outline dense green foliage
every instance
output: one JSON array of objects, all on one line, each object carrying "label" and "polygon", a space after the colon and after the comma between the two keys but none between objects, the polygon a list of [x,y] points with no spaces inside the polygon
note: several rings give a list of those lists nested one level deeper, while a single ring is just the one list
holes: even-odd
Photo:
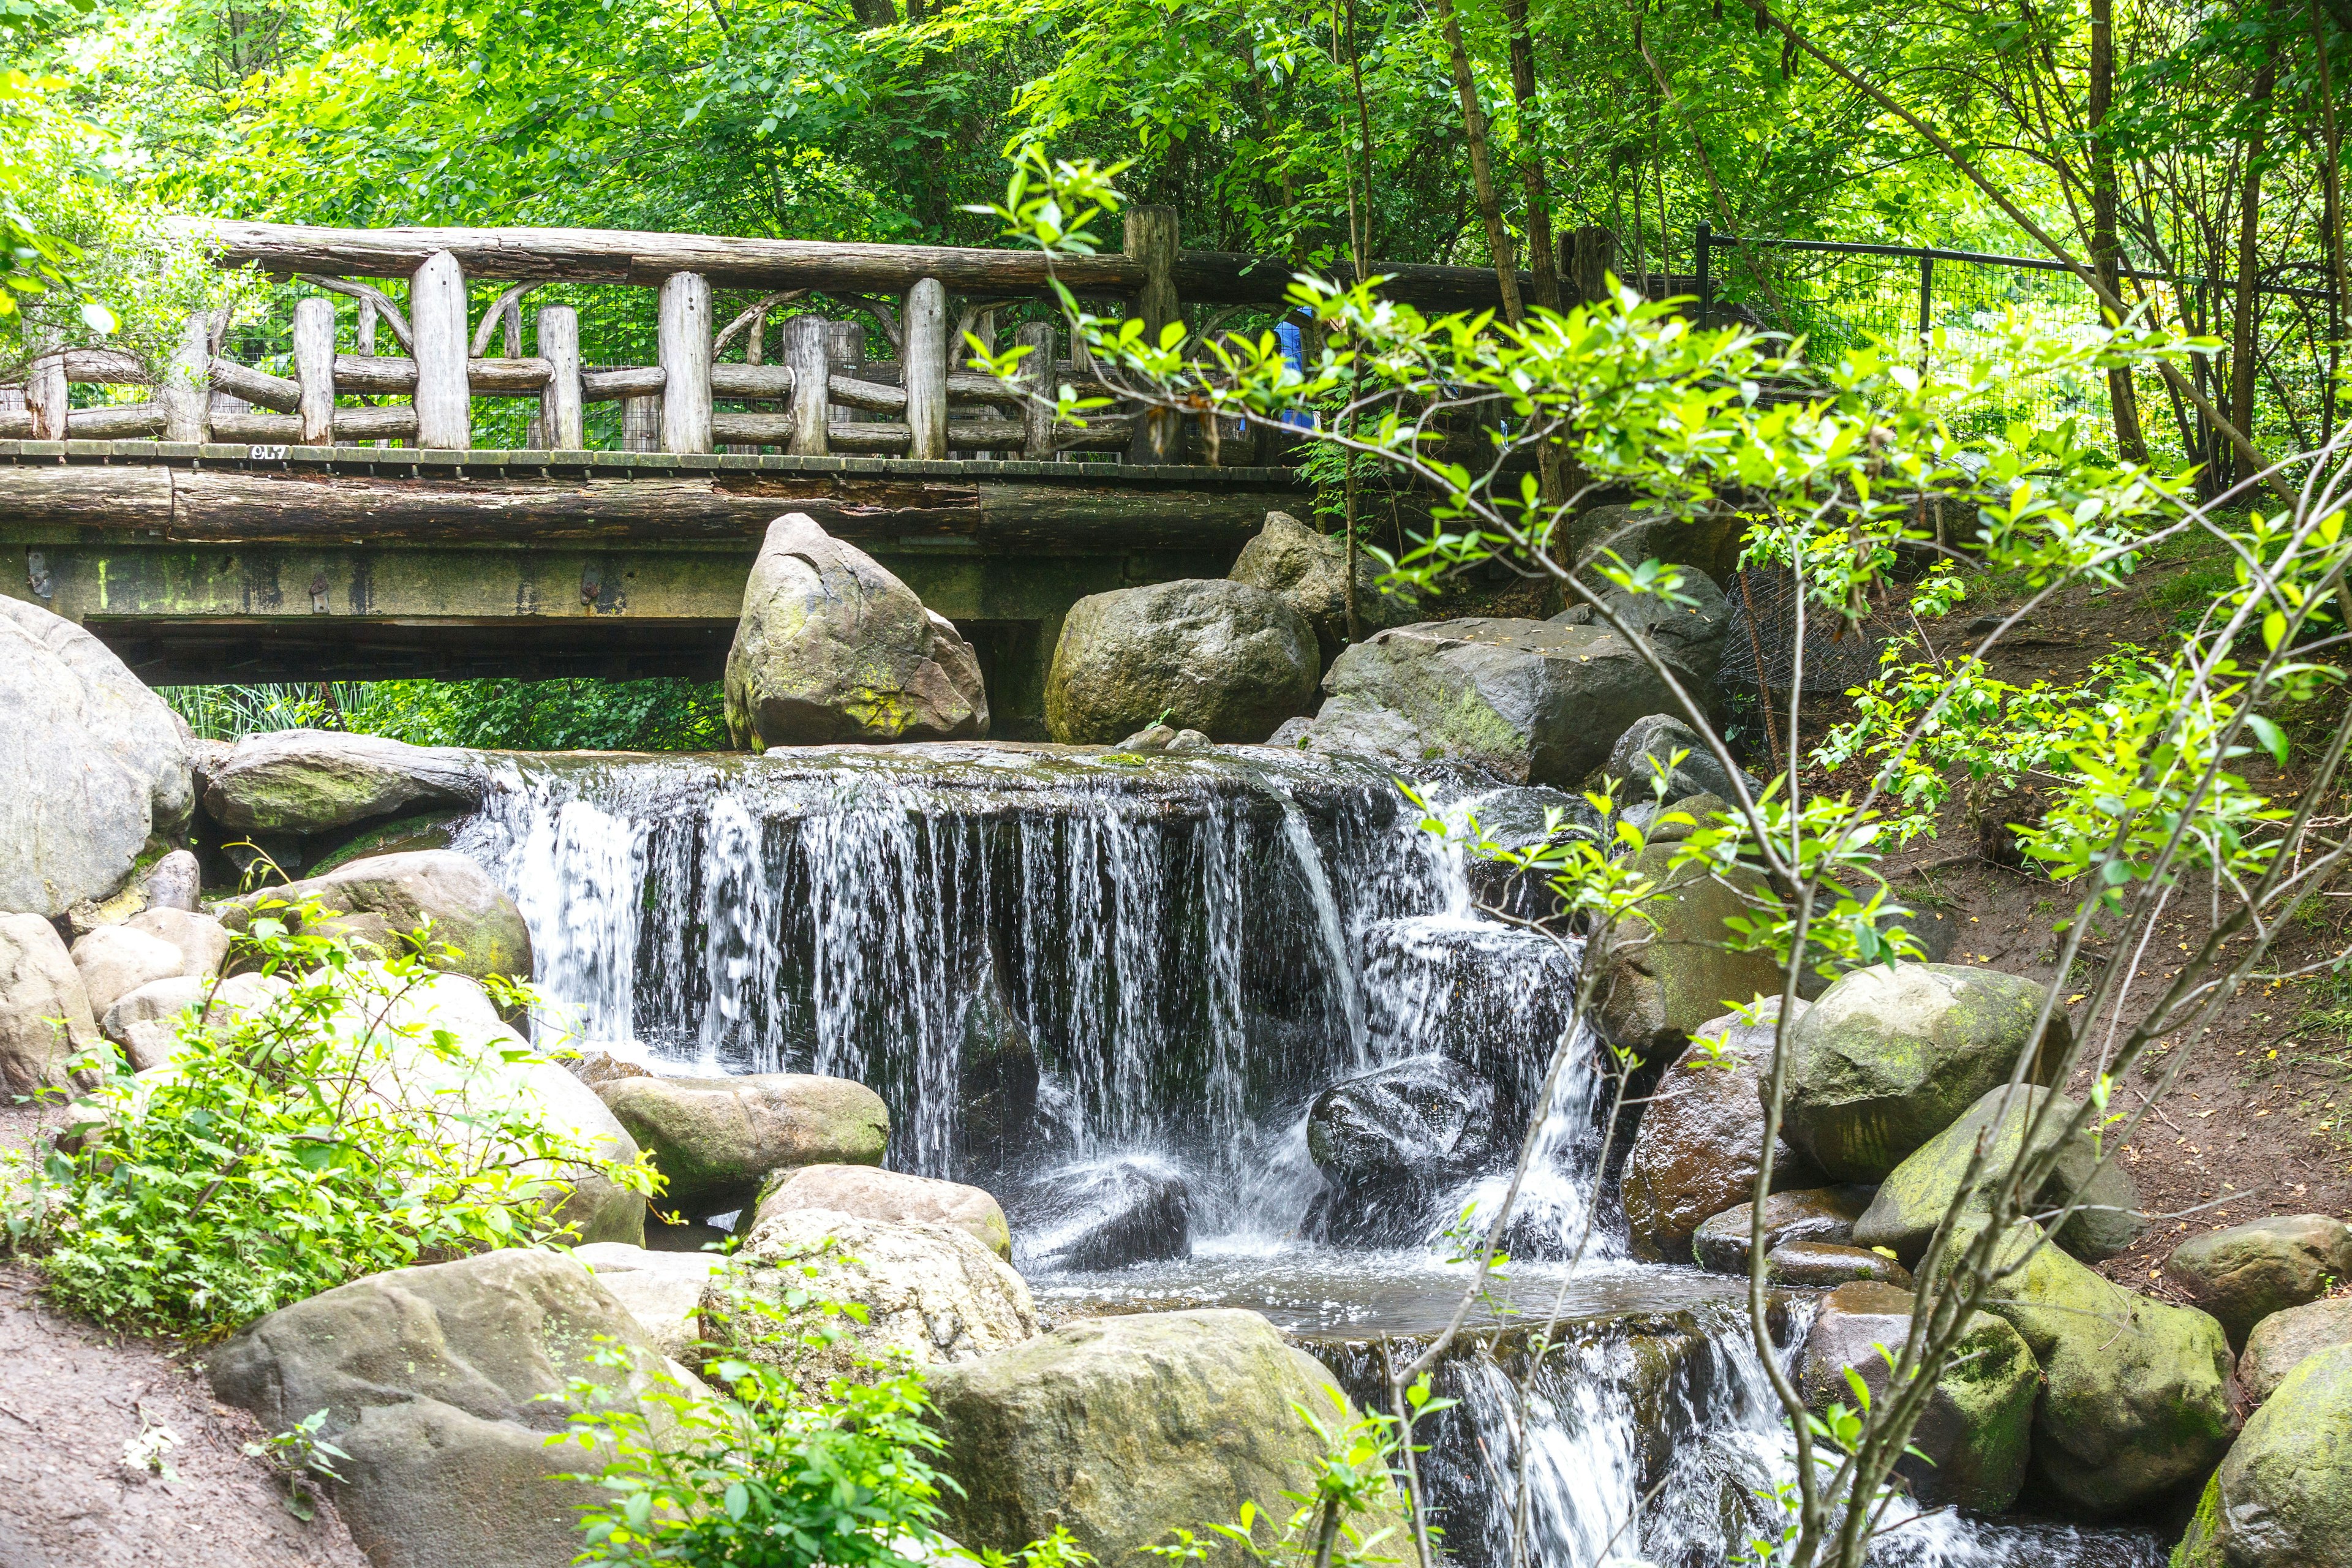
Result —
[{"label": "dense green foliage", "polygon": [[722,692],[717,684],[661,678],[622,682],[578,679],[539,681],[510,680],[329,682],[162,689],[165,699],[202,738],[232,741],[246,734],[305,726],[383,735],[413,743],[503,749],[662,751],[723,749],[728,743]]}]

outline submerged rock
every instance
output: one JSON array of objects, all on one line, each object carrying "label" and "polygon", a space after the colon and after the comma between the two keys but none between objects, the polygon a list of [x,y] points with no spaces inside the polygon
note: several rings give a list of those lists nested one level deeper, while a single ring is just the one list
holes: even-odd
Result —
[{"label": "submerged rock", "polygon": [[1671,867],[1674,847],[1657,844],[1644,848],[1629,862],[1628,870],[1657,880],[1657,890],[1642,906],[1651,923],[1630,921],[1618,926],[1616,942],[1593,964],[1597,1026],[1605,1039],[1650,1061],[1672,1058],[1731,1005],[1782,994],[1782,970],[1769,952],[1736,951],[1727,920],[1754,914],[1745,897],[1764,886],[1760,873],[1742,866],[1717,875],[1699,866]]},{"label": "submerged rock", "polygon": [[[2004,1086],[1988,1091],[1966,1113],[1905,1159],[1887,1178],[1854,1231],[1861,1246],[1887,1247],[1906,1262],[1916,1264],[1960,1194],[1960,1182],[1980,1143],[1985,1156],[1979,1177],[1960,1214],[1988,1218],[1990,1197],[2018,1161],[2027,1131],[2053,1092],[2032,1086],[2015,1093]],[[2053,1175],[2027,1203],[2028,1215],[2055,1210],[2078,1196],[2083,1205],[2055,1235],[2058,1244],[2075,1256],[2095,1262],[2126,1251],[2147,1228],[2137,1189],[2126,1173],[2112,1160],[2103,1164],[2086,1134],[2067,1140]],[[2055,1147],[2077,1103],[2059,1094],[2035,1150]]]},{"label": "submerged rock", "polygon": [[[1269,511],[1260,531],[1244,543],[1230,576],[1234,581],[1277,594],[1313,626],[1325,667],[1347,643],[1347,546],[1343,536],[1324,534],[1284,511]],[[1419,610],[1403,597],[1382,593],[1378,584],[1382,570],[1373,556],[1360,551],[1355,571],[1360,627],[1366,633],[1419,619]]]},{"label": "submerged rock", "polygon": [[[2021,1053],[2035,1046],[2032,1033],[2044,987],[2022,977],[1974,967],[1906,963],[1855,971],[1834,982],[1792,1031],[1785,1127],[1790,1141],[1832,1177],[1877,1182],[2010,1077]],[[2029,1083],[2047,1084],[2071,1036],[2065,1014],[2054,1011],[2026,1073]]]},{"label": "submerged rock", "polygon": [[2196,1237],[2176,1247],[2165,1264],[2165,1276],[2196,1305],[2214,1316],[2222,1325],[2234,1347],[2243,1347],[2255,1326],[2274,1312],[2316,1300],[2352,1278],[2352,1228],[2326,1215],[2302,1215],[2264,1218]]},{"label": "submerged rock", "polygon": [[[1013,1350],[933,1372],[929,1383],[945,1449],[938,1463],[958,1485],[942,1493],[949,1533],[968,1548],[1013,1552],[1060,1527],[1099,1563],[1125,1563],[1166,1541],[1172,1523],[1230,1521],[1244,1500],[1277,1520],[1289,1514],[1286,1494],[1309,1490],[1323,1446],[1297,1410],[1343,1427],[1353,1415],[1327,1371],[1254,1311],[1216,1310],[1108,1317],[1075,1322]],[[1202,1530],[1207,1563],[1235,1568],[1245,1561],[1238,1546]],[[1379,1523],[1394,1524],[1399,1510],[1384,1507]]]},{"label": "submerged rock", "polygon": [[593,1090],[647,1152],[666,1181],[660,1203],[694,1219],[744,1207],[757,1201],[762,1181],[778,1171],[815,1164],[878,1164],[887,1142],[888,1110],[871,1089],[845,1079],[812,1075],[774,1073],[709,1079],[634,1076],[607,1079]]},{"label": "submerged rock", "polygon": [[[502,1249],[444,1263],[378,1273],[267,1315],[205,1358],[215,1397],[254,1414],[265,1433],[286,1432],[321,1410],[327,1416],[316,1436],[343,1450],[342,1484],[330,1484],[340,1515],[376,1568],[557,1568],[580,1551],[579,1513],[602,1494],[595,1485],[552,1475],[574,1463],[593,1469],[593,1455],[545,1446],[583,1407],[571,1402],[569,1380],[584,1377],[624,1403],[642,1396],[668,1367],[660,1350],[625,1307],[576,1260],[550,1251]],[[600,1340],[619,1349],[629,1364],[617,1370],[591,1358]]]},{"label": "submerged rock", "polygon": [[1017,1203],[1019,1262],[1034,1270],[1091,1272],[1190,1256],[1192,1200],[1189,1185],[1175,1166],[1150,1156],[1124,1156],[1070,1164],[1041,1173],[1029,1183]]},{"label": "submerged rock", "polygon": [[823,1209],[866,1219],[951,1226],[965,1230],[999,1257],[1011,1259],[1012,1237],[1003,1211],[994,1197],[980,1188],[957,1183],[861,1165],[822,1163],[778,1173],[763,1183],[756,1205],[737,1229],[747,1237],[763,1222],[791,1209]]},{"label": "submerged rock", "polygon": [[758,751],[782,745],[953,740],[985,735],[990,719],[977,657],[950,623],[929,610],[908,585],[864,552],[830,536],[809,516],[796,511],[771,522],[746,585],[742,611],[725,669],[727,720],[736,743]]},{"label": "submerged rock", "polygon": [[65,943],[48,920],[34,914],[0,914],[0,1091],[13,1098],[66,1086],[69,1059],[97,1045],[99,1037],[86,987]]},{"label": "submerged rock", "polygon": [[2277,1311],[2262,1319],[2248,1335],[2234,1373],[2242,1407],[2250,1409],[2262,1404],[2305,1358],[2337,1345],[2352,1345],[2352,1297],[2333,1297]]},{"label": "submerged rock", "polygon": [[470,805],[482,799],[488,774],[477,754],[456,748],[422,747],[381,736],[295,728],[247,736],[206,767],[204,798],[206,814],[217,824],[236,833],[318,833],[393,815],[414,805]]},{"label": "submerged rock", "polygon": [[[452,851],[420,851],[358,859],[320,876],[243,896],[218,905],[219,916],[231,931],[246,931],[260,912],[299,928],[299,907],[314,899],[323,911],[314,929],[385,955],[410,951],[411,933],[430,922],[431,963],[452,973],[478,978],[497,974],[527,981],[534,972],[529,927],[519,909],[475,861]],[[454,956],[437,952],[444,945],[457,950]]]},{"label": "submerged rock", "polygon": [[1424,1057],[1391,1065],[1327,1089],[1309,1108],[1307,1131],[1309,1155],[1331,1187],[1317,1200],[1304,1226],[1307,1234],[1337,1241],[1359,1243],[1410,1239],[1427,1228],[1430,1207],[1446,1187],[1487,1163],[1499,1132],[1492,1085],[1442,1058]]},{"label": "submerged rock", "polygon": [[107,899],[132,879],[144,857],[159,854],[188,826],[194,803],[188,728],[107,648],[88,631],[23,599],[0,597],[0,910],[55,919],[83,900]]},{"label": "submerged rock", "polygon": [[1310,704],[1319,663],[1314,630],[1278,594],[1224,580],[1181,580],[1089,595],[1074,605],[1065,619],[1046,683],[1046,724],[1057,742],[1108,743],[1155,722],[1198,731],[1213,742],[1258,742]]},{"label": "submerged rock", "polygon": [[[1636,1251],[1643,1257],[1680,1262],[1691,1258],[1691,1239],[1701,1223],[1751,1196],[1762,1153],[1764,1120],[1759,1089],[1776,1045],[1778,999],[1760,1009],[1761,1022],[1748,1026],[1734,1014],[1714,1018],[1693,1032],[1696,1037],[1722,1040],[1720,1056],[1689,1048],[1662,1075],[1643,1109],[1622,1180],[1622,1205]],[[1773,1191],[1819,1185],[1821,1174],[1780,1140],[1774,1149]]]},{"label": "submerged rock", "polygon": [[2352,1345],[2340,1345],[2303,1358],[2250,1420],[2207,1486],[2186,1537],[2171,1560],[2175,1568],[2345,1568],[2352,1563]]},{"label": "submerged rock", "polygon": [[[2026,1475],[2040,1369],[2024,1340],[2004,1321],[1980,1311],[1972,1316],[1909,1440],[1921,1457],[1905,1456],[1895,1467],[1923,1503],[1998,1514],[2016,1500]],[[1910,1290],[1878,1282],[1839,1285],[1821,1303],[1797,1370],[1798,1387],[1809,1408],[1821,1413],[1832,1404],[1856,1404],[1846,1373],[1858,1373],[1876,1402],[1889,1395],[1891,1370],[1879,1347],[1900,1356],[1910,1331],[1916,1300]]]},{"label": "submerged rock", "polygon": [[[1793,1241],[1821,1242],[1843,1247],[1853,1245],[1854,1223],[1868,1205],[1868,1188],[1834,1186],[1775,1193],[1765,1201],[1762,1242],[1768,1256],[1784,1243]],[[1717,1273],[1744,1274],[1748,1271],[1752,1204],[1745,1203],[1714,1215],[1696,1228],[1692,1248],[1699,1266]]]}]

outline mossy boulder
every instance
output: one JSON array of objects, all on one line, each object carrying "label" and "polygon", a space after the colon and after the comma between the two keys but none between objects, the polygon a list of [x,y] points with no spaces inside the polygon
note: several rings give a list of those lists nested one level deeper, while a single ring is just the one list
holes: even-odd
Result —
[{"label": "mossy boulder", "polygon": [[[1013,1552],[1062,1527],[1099,1563],[1135,1563],[1177,1525],[1198,1532],[1211,1565],[1237,1568],[1246,1561],[1238,1546],[1203,1529],[1203,1521],[1231,1521],[1244,1500],[1277,1521],[1292,1511],[1285,1494],[1309,1491],[1321,1444],[1297,1411],[1342,1426],[1353,1416],[1328,1372],[1255,1311],[1210,1310],[1109,1317],[1076,1321],[1012,1350],[934,1372],[928,1382],[945,1449],[937,1463],[959,1485],[942,1495],[948,1532],[967,1548]],[[1399,1552],[1402,1536],[1392,1533],[1383,1544],[1388,1555]],[[1381,1525],[1397,1525],[1402,1511],[1384,1510]]]},{"label": "mossy boulder", "polygon": [[[1286,512],[1269,511],[1260,531],[1244,543],[1230,576],[1233,581],[1278,595],[1313,626],[1325,667],[1347,645],[1347,549],[1344,536],[1323,534]],[[1360,551],[1355,570],[1358,624],[1367,633],[1420,619],[1420,610],[1405,596],[1382,592],[1379,583],[1384,569],[1370,552]]]},{"label": "mossy boulder", "polygon": [[427,960],[438,968],[479,979],[495,974],[528,981],[534,970],[529,927],[517,906],[475,861],[452,851],[421,851],[359,859],[322,875],[226,900],[215,911],[230,931],[246,931],[258,913],[300,927],[299,906],[314,900],[322,910],[314,929],[386,956],[409,951],[412,933],[429,923],[432,950]]},{"label": "mossy boulder", "polygon": [[470,805],[480,801],[488,775],[477,753],[454,748],[423,747],[380,736],[296,728],[246,736],[205,767],[204,798],[206,815],[233,834],[318,834],[423,806]]},{"label": "mossy boulder", "polygon": [[1645,847],[1627,864],[1630,871],[1654,879],[1656,889],[1640,906],[1648,919],[1622,921],[1594,968],[1596,1025],[1606,1041],[1653,1061],[1677,1056],[1695,1035],[1707,1033],[1728,1007],[1781,994],[1783,972],[1769,953],[1738,950],[1727,921],[1753,915],[1750,902],[1766,886],[1761,873],[1745,866],[1713,872],[1699,865],[1670,866],[1675,847],[1661,844]]},{"label": "mossy boulder", "polygon": [[646,1152],[667,1183],[657,1204],[695,1220],[747,1207],[757,1202],[762,1181],[775,1172],[818,1164],[878,1165],[889,1135],[888,1110],[871,1089],[847,1079],[804,1074],[751,1074],[715,1079],[635,1076],[609,1079],[593,1089]]},{"label": "mossy boulder", "polygon": [[2334,1287],[2352,1280],[2352,1228],[2329,1216],[2315,1214],[2268,1217],[2195,1237],[2177,1247],[2165,1264],[2165,1277],[2190,1300],[2221,1321],[2234,1347],[2243,1347],[2255,1325],[2273,1313],[2318,1300]]},{"label": "mossy boulder", "polygon": [[[1899,1459],[1895,1468],[1922,1502],[1999,1513],[2015,1501],[2026,1477],[2040,1369],[2019,1331],[2000,1319],[1979,1311],[1972,1315],[1909,1439],[1921,1456]],[[1859,1373],[1875,1403],[1889,1396],[1892,1373],[1878,1346],[1899,1356],[1909,1333],[1916,1303],[1912,1291],[1881,1282],[1842,1284],[1822,1300],[1798,1365],[1798,1387],[1808,1406],[1818,1414],[1832,1404],[1855,1405],[1846,1373]]]},{"label": "mossy boulder", "polygon": [[2340,1345],[2352,1345],[2352,1297],[2333,1297],[2273,1312],[2259,1321],[2249,1334],[2235,1373],[2242,1407],[2251,1409],[2261,1405],[2305,1358]]},{"label": "mossy boulder", "polygon": [[2209,1482],[2186,1536],[2172,1557],[2172,1568],[2352,1568],[2352,1345],[2340,1345],[2306,1357],[2290,1372],[2252,1417]]},{"label": "mossy boulder", "polygon": [[[2118,1287],[2053,1245],[2042,1245],[2040,1227],[2021,1220],[2001,1237],[1992,1255],[1995,1268],[2013,1268],[1985,1301],[1983,1310],[2011,1323],[2032,1350],[2045,1380],[2034,1417],[2032,1474],[2052,1497],[2090,1519],[2116,1518],[2157,1502],[2208,1472],[2228,1448],[2236,1426],[2230,1398],[2231,1351],[2219,1323],[2201,1310],[2161,1304]],[[1940,1288],[1947,1286],[1964,1248],[1949,1247]]]},{"label": "mossy boulder", "polygon": [[1055,741],[1112,744],[1162,720],[1178,730],[1193,729],[1215,742],[1258,742],[1311,705],[1320,657],[1314,628],[1280,594],[1228,580],[1180,580],[1088,595],[1073,605],[1064,622],[1045,685],[1045,719]]},{"label": "mossy boulder", "polygon": [[2039,1117],[2033,1142],[2037,1154],[2063,1144],[2055,1170],[2038,1193],[2028,1196],[2027,1213],[2046,1212],[2079,1197],[2082,1206],[2055,1235],[2059,1245],[2076,1257],[2094,1262],[2117,1255],[2133,1244],[2147,1227],[2137,1188],[2113,1161],[2102,1163],[2089,1136],[2062,1137],[2077,1102],[2036,1086],[2014,1092],[2004,1086],[1988,1091],[1956,1121],[1913,1152],[1888,1176],[1854,1230],[1857,1245],[1886,1247],[1906,1263],[1916,1264],[1961,1194],[1961,1181],[1980,1142],[1985,1154],[1979,1180],[1958,1206],[1962,1218],[1986,1216],[1990,1198],[2015,1163]]},{"label": "mossy boulder", "polygon": [[1845,1181],[1881,1182],[1909,1156],[2010,1077],[2021,1053],[2031,1052],[2026,1080],[2046,1086],[2070,1037],[2065,1016],[2058,1012],[2037,1040],[2032,1030],[2044,989],[2034,982],[1992,970],[1956,965],[1906,963],[1853,971],[1832,984],[1791,1031],[1785,1127],[1790,1141],[1832,1177]]}]

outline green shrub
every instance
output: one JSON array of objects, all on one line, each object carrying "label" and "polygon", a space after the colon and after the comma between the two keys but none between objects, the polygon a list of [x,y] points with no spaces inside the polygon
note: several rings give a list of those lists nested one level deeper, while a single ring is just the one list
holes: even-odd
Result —
[{"label": "green shrub", "polygon": [[[306,905],[293,920],[263,915],[232,949],[231,965],[285,978],[289,987],[268,1005],[231,1019],[184,1016],[169,1066],[134,1076],[109,1045],[77,1062],[79,1071],[102,1075],[70,1119],[71,1147],[51,1152],[28,1195],[20,1188],[10,1225],[18,1245],[33,1252],[57,1300],[106,1321],[208,1336],[362,1275],[489,1247],[542,1243],[568,1234],[553,1211],[576,1178],[592,1170],[640,1193],[654,1188],[650,1166],[604,1160],[572,1136],[549,1131],[510,1095],[481,1093],[538,1057],[512,1035],[467,1040],[431,1021],[427,988],[441,980],[428,931],[414,934],[407,952],[365,962],[339,938],[295,932],[322,911]],[[526,988],[501,985],[492,994],[505,1006],[528,1001]]]}]

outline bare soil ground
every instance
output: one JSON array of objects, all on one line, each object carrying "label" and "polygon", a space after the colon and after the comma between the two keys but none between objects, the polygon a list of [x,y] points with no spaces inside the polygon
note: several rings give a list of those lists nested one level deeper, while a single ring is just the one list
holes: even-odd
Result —
[{"label": "bare soil ground", "polygon": [[[20,1260],[0,1260],[0,1568],[365,1568],[366,1563],[329,1502],[320,1500],[315,1519],[305,1524],[287,1510],[283,1488],[267,1460],[246,1455],[244,1446],[263,1436],[248,1415],[215,1402],[200,1372],[202,1348],[114,1333],[53,1308],[38,1294],[39,1275]],[[38,1135],[38,1118],[23,1108],[0,1110],[0,1147],[23,1147]],[[175,1440],[163,1450],[168,1477],[126,1461],[126,1448],[161,1432]]]}]

